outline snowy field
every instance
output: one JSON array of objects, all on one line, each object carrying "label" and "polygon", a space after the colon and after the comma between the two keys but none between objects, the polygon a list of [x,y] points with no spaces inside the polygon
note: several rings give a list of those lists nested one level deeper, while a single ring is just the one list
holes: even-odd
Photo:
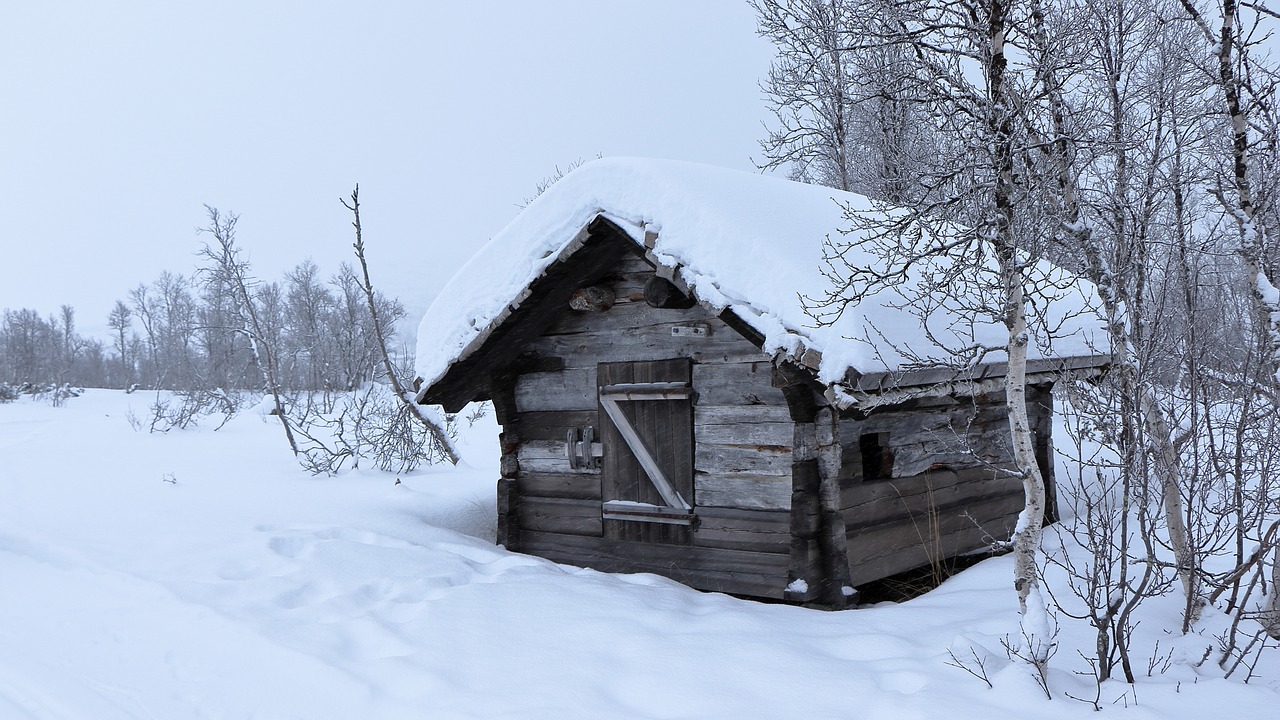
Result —
[{"label": "snowy field", "polygon": [[[1056,698],[1047,701],[1025,668],[1007,661],[1000,640],[1018,627],[1009,558],[990,559],[913,602],[832,613],[703,594],[651,575],[604,575],[505,552],[493,545],[496,431],[490,420],[468,431],[462,446],[469,466],[422,470],[402,478],[362,469],[334,478],[313,478],[295,464],[274,421],[249,411],[221,429],[150,434],[133,430],[127,416],[144,414],[151,395],[93,390],[59,408],[27,399],[0,406],[0,719],[368,718],[893,718],[1096,718],[1090,705],[1065,696],[1094,697],[1093,684],[1077,651],[1090,648],[1089,628],[1064,621],[1049,679]],[[1135,687],[1113,682],[1101,690],[1103,712],[1126,718],[1276,717],[1280,701],[1280,656],[1266,658],[1251,683],[1223,679],[1212,662],[1198,670],[1181,661],[1203,641],[1164,635],[1178,608],[1155,602],[1135,641],[1142,677]],[[948,650],[985,657],[993,688],[949,664]],[[1146,677],[1147,657],[1173,651],[1170,667]]]}]

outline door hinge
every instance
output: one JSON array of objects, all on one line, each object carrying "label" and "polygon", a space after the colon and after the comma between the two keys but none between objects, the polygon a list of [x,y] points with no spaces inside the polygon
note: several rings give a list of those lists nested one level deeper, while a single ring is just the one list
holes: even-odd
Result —
[{"label": "door hinge", "polygon": [[594,428],[590,426],[580,428],[572,428],[567,431],[565,450],[571,469],[589,469],[593,470],[601,468],[599,458],[603,456],[603,444],[594,440]]}]

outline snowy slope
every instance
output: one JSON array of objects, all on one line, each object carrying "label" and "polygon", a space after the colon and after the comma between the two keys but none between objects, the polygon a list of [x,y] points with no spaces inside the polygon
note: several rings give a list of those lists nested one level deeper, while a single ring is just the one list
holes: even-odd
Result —
[{"label": "snowy slope", "polygon": [[[685,281],[699,299],[719,310],[730,308],[765,336],[764,352],[798,355],[807,347],[824,353],[819,377],[827,381],[841,380],[849,367],[865,374],[899,368],[905,357],[893,348],[907,348],[924,357],[941,354],[925,338],[918,321],[897,308],[911,292],[911,283],[878,294],[830,326],[816,327],[800,296],[819,297],[832,287],[821,271],[827,238],[856,244],[846,257],[853,265],[880,266],[874,254],[856,247],[859,234],[849,233],[845,210],[870,211],[870,204],[863,196],[756,174],[683,162],[629,158],[607,158],[585,164],[550,187],[472,257],[438,295],[421,322],[417,337],[417,371],[427,386],[444,375],[449,365],[473,352],[529,284],[569,250],[585,226],[603,213],[642,243],[646,233],[656,234],[655,254]],[[1082,308],[1097,306],[1092,288],[1070,283],[1062,272],[1043,262],[1036,267],[1045,288],[1059,284],[1058,299],[1045,310],[1047,325],[1061,332],[1052,349],[1035,337],[1029,355],[1032,359],[1094,354],[1094,338],[1102,339],[1101,325],[1090,315],[1078,316]],[[970,337],[967,309],[941,307],[930,317],[934,334],[953,345],[981,343],[1003,346],[1008,340],[1004,326],[980,321]]]},{"label": "snowy slope", "polygon": [[[1077,626],[1065,625],[1050,679],[1059,698],[1046,702],[1023,669],[1006,661],[999,640],[1018,625],[1007,559],[989,560],[912,603],[835,613],[751,602],[694,591],[653,575],[604,575],[507,552],[492,545],[494,426],[477,427],[462,445],[477,466],[429,469],[402,478],[360,470],[335,478],[311,478],[295,466],[275,423],[249,413],[221,430],[150,435],[130,429],[127,412],[143,413],[150,397],[92,390],[59,409],[25,400],[0,409],[0,719],[271,718],[532,718],[597,720],[601,718],[1092,718],[1092,708],[1062,695],[1093,696],[1075,648],[1087,649],[1091,639]],[[1103,706],[1128,718],[1273,717],[1279,698],[1280,664],[1271,656],[1250,686],[1181,665],[1141,680],[1135,692],[1118,682],[1103,689]],[[1160,627],[1178,608],[1157,603],[1136,644],[1142,669],[1157,640],[1171,647]],[[947,664],[948,649],[987,656],[994,689]]]}]

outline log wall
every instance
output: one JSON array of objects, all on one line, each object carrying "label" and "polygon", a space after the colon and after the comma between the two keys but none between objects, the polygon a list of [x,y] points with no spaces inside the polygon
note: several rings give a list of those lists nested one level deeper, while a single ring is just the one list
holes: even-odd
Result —
[{"label": "log wall", "polygon": [[[881,408],[864,418],[844,418],[839,425],[842,456],[840,475],[841,506],[845,521],[851,583],[860,584],[990,546],[993,541],[1008,540],[1024,501],[1020,479],[1004,470],[1013,466],[1003,393],[974,398],[932,398],[903,407]],[[1051,394],[1046,386],[1028,393],[1039,463],[1052,489],[1050,461]],[[871,480],[863,465],[862,437],[875,434],[893,459],[887,477]]]},{"label": "log wall", "polygon": [[[1003,396],[963,400],[932,398],[880,409],[865,417],[834,418],[828,409],[804,407],[805,392],[791,387],[791,408],[772,365],[751,342],[702,307],[656,309],[644,302],[644,287],[654,268],[642,258],[628,254],[598,286],[611,290],[614,304],[601,311],[561,309],[546,331],[523,343],[511,372],[494,380],[494,400],[503,429],[502,479],[499,484],[499,541],[509,548],[604,571],[657,573],[701,589],[838,606],[843,589],[979,548],[1007,536],[1022,505],[1020,482],[999,469],[1010,464]],[[698,519],[675,543],[643,542],[609,533],[601,512],[603,493],[600,467],[573,467],[564,452],[567,432],[589,426],[599,430],[607,420],[599,410],[597,368],[601,363],[663,360],[688,357],[692,364],[694,447],[693,505]],[[1049,467],[1050,398],[1046,388],[1029,391],[1041,467]],[[864,479],[862,436],[875,434],[892,460],[882,470],[883,479]]]},{"label": "log wall", "polygon": [[[644,302],[644,286],[654,269],[643,258],[628,255],[602,285],[614,291],[614,305],[604,312],[572,311],[566,307],[552,327],[522,348],[523,368],[557,367],[550,371],[517,373],[510,382],[511,412],[500,415],[506,457],[500,499],[500,524],[507,547],[576,565],[617,572],[654,572],[702,589],[780,598],[787,583],[790,542],[791,465],[794,428],[782,392],[772,385],[772,365],[753,344],[702,307],[657,310]],[[590,426],[598,430],[605,421],[597,407],[597,366],[601,363],[661,360],[681,357],[692,359],[694,443],[694,505],[697,517],[687,545],[662,545],[606,538],[601,513],[602,488],[600,468],[572,468],[565,454],[565,436],[572,429]]]}]

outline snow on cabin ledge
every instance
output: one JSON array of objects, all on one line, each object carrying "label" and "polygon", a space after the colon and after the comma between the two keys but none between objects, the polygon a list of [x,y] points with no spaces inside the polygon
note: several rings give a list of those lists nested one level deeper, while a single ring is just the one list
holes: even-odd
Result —
[{"label": "snow on cabin ledge", "polygon": [[[822,273],[824,244],[828,239],[855,244],[846,259],[869,266],[876,258],[857,246],[858,234],[849,232],[846,211],[871,211],[869,200],[856,194],[749,173],[684,162],[610,157],[587,163],[555,183],[487,243],[446,284],[425,314],[418,331],[416,370],[424,390],[443,378],[451,366],[473,354],[528,296],[530,287],[555,261],[571,256],[585,241],[592,223],[605,218],[648,252],[657,267],[713,313],[729,311],[763,338],[762,352],[776,359],[784,357],[812,371],[838,405],[865,405],[888,389],[990,382],[1003,375],[1002,354],[988,354],[978,369],[947,370],[949,359],[927,336],[919,321],[900,308],[911,287],[886,290],[846,310],[832,325],[819,326],[805,310],[803,297],[821,297],[831,286]],[[1056,295],[1045,309],[1044,326],[1058,328],[1051,349],[1033,335],[1029,349],[1029,374],[1100,365],[1096,347],[1105,347],[1105,328],[1090,309],[1099,306],[1092,286],[1043,261],[1033,268]],[[1005,326],[989,322],[972,326],[945,302],[928,319],[932,337],[957,345],[1005,345]],[[937,366],[921,366],[920,358],[937,357]]]}]

